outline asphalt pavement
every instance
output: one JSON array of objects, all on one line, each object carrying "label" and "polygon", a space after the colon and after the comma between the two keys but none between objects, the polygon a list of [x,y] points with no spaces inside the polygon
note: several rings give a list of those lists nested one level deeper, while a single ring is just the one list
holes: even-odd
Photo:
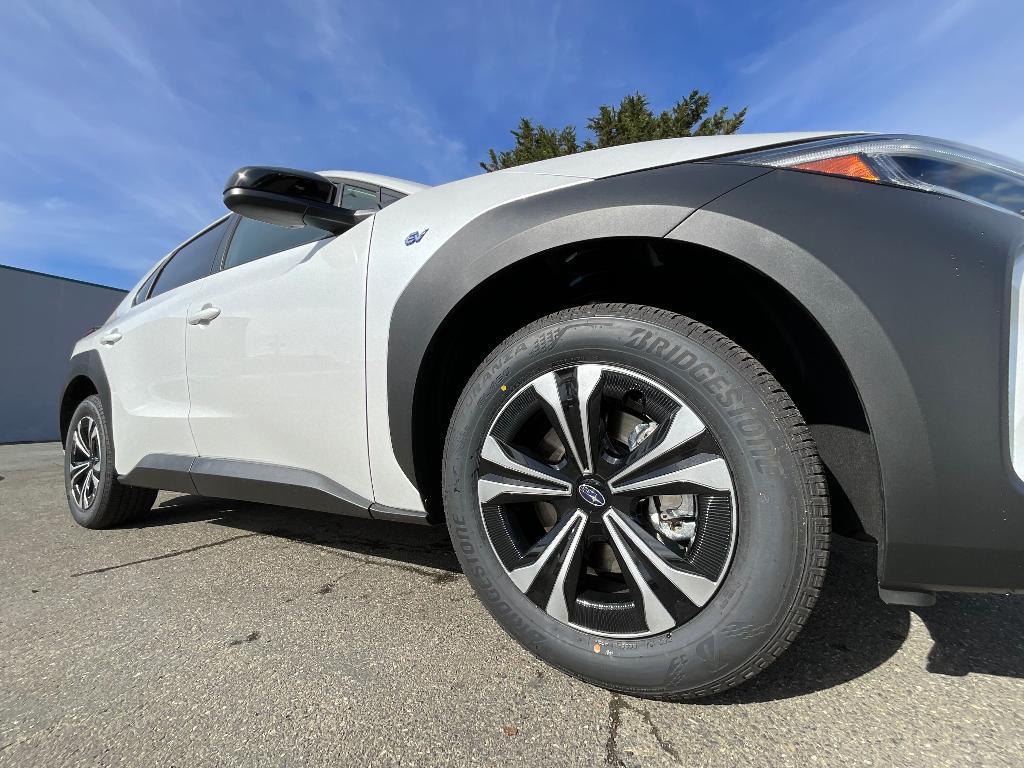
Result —
[{"label": "asphalt pavement", "polygon": [[874,546],[836,538],[826,588],[809,625],[783,658],[754,681],[725,695],[691,704],[658,703],[618,695],[578,682],[544,665],[507,637],[479,604],[457,564],[445,530],[345,518],[282,508],[161,493],[153,513],[121,529],[91,532],[72,523],[64,497],[58,444],[0,446],[0,766],[426,765],[655,766],[1024,766],[1024,596],[942,595],[935,607],[910,610],[879,603],[873,581]]}]

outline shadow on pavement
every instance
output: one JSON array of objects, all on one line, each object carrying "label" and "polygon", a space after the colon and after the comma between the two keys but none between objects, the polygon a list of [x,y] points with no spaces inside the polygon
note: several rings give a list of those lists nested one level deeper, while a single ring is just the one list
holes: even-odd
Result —
[{"label": "shadow on pavement", "polygon": [[955,676],[977,673],[1024,679],[1024,596],[1002,596],[978,594],[940,594],[935,607],[913,609],[928,629],[935,643],[928,657],[927,668],[929,672]]},{"label": "shadow on pavement", "polygon": [[[895,654],[908,636],[911,612],[905,607],[884,605],[878,597],[876,579],[876,545],[833,536],[829,570],[818,603],[801,634],[777,662],[747,684],[726,693],[695,702],[708,705],[763,702],[799,696],[843,684],[875,669]],[[459,572],[460,568],[446,529],[347,517],[302,510],[181,495],[162,503],[133,527],[151,527],[201,521],[355,554],[385,558],[409,565]],[[977,673],[1024,678],[1024,596],[940,594],[936,607],[914,609],[935,641],[926,665],[929,672],[950,675]]]},{"label": "shadow on pavement", "polygon": [[710,705],[761,702],[790,698],[833,687],[854,679],[876,668],[895,654],[907,638],[911,616],[906,608],[886,605],[878,597],[876,581],[876,545],[833,536],[828,573],[817,604],[801,633],[779,660],[748,683],[725,693],[696,702]]},{"label": "shadow on pavement", "polygon": [[[876,545],[833,536],[829,570],[820,598],[802,633],[777,662],[747,684],[719,696],[697,701],[709,705],[773,701],[823,690],[854,679],[878,667],[897,652],[909,633],[910,608],[886,605],[878,598],[876,580]],[[914,610],[926,626],[934,642],[926,664],[929,672],[954,675],[977,673],[1024,678],[1024,642],[1019,628],[1024,626],[1024,598],[1018,596],[939,594],[936,606]]]},{"label": "shadow on pavement", "polygon": [[193,496],[177,496],[160,504],[131,527],[144,528],[203,521],[237,530],[252,532],[358,555],[369,555],[386,558],[407,564],[457,572],[461,571],[446,529],[442,526],[428,526],[372,520],[290,508]]}]

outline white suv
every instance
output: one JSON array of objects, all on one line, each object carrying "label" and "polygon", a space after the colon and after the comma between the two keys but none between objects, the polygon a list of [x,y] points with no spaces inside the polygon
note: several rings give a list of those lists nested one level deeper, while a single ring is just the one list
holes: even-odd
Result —
[{"label": "white suv", "polygon": [[101,328],[76,344],[60,411],[69,506],[77,523],[96,529],[150,508],[159,489],[423,524],[446,523],[467,577],[496,619],[532,652],[583,679],[633,694],[677,698],[716,692],[747,679],[775,659],[803,626],[825,575],[831,529],[877,539],[879,589],[889,602],[927,603],[936,589],[1021,589],[1024,530],[1024,377],[1020,377],[1024,172],[1012,161],[922,137],[851,134],[776,134],[688,138],[599,150],[465,179],[436,188],[374,175],[250,167],[233,174],[223,196],[230,211],[155,265]]}]

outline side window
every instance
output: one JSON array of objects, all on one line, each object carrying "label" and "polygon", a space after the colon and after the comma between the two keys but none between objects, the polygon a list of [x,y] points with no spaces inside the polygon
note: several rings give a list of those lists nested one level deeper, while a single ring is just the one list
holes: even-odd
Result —
[{"label": "side window", "polygon": [[262,222],[253,219],[241,218],[230,241],[223,268],[226,269],[256,260],[269,255],[332,236],[330,232],[310,226],[298,228],[289,228]]},{"label": "side window", "polygon": [[173,255],[160,272],[152,289],[151,296],[156,296],[206,276],[211,272],[225,229],[226,219],[184,245]]},{"label": "side window", "polygon": [[158,266],[146,280],[135,295],[133,302],[133,306],[143,302],[148,298],[153,285],[162,270]]},{"label": "side window", "polygon": [[378,210],[380,207],[378,200],[377,192],[350,184],[344,184],[340,207],[352,210]]},{"label": "side window", "polygon": [[404,197],[402,194],[391,190],[382,188],[380,198],[381,208],[385,207]]}]

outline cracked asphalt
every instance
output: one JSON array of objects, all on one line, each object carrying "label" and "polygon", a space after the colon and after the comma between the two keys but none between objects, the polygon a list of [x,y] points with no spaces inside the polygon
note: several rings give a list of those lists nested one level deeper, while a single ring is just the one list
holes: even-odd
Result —
[{"label": "cracked asphalt", "polygon": [[944,594],[934,608],[909,610],[880,604],[872,582],[874,546],[836,538],[826,589],[807,629],[779,662],[746,686],[711,700],[681,706],[610,694],[550,669],[507,638],[478,603],[460,570],[445,531],[162,493],[152,514],[120,530],[89,531],[72,524],[63,495],[59,445],[0,445],[0,766],[420,765],[731,766],[1001,766],[1024,764],[1024,597]]}]

